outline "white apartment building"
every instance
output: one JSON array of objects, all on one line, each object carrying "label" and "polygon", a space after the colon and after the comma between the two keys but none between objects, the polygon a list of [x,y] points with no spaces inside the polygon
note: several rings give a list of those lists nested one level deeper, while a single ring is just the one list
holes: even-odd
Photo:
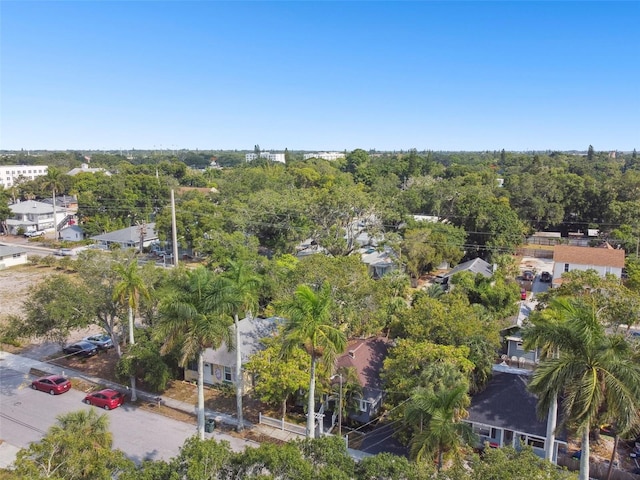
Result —
[{"label": "white apartment building", "polygon": [[17,179],[21,177],[27,180],[33,180],[37,177],[46,175],[47,173],[48,166],[44,165],[7,165],[3,166],[0,166],[0,186],[7,188],[13,186]]},{"label": "white apartment building", "polygon": [[[275,162],[285,163],[285,153],[280,153],[260,152],[260,158],[264,158],[269,160]],[[257,159],[258,155],[255,153],[249,153],[245,155],[246,163]]]},{"label": "white apartment building", "polygon": [[316,158],[323,159],[328,161],[332,161],[346,157],[344,153],[336,152],[320,152],[314,153],[304,154],[303,159],[306,160],[312,158]]}]

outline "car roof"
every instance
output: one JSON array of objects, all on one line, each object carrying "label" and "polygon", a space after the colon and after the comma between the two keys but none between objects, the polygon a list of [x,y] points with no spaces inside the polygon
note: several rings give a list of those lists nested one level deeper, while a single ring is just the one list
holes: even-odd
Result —
[{"label": "car roof", "polygon": [[87,341],[83,340],[81,341],[76,342],[72,345],[77,345],[85,347],[87,346],[94,347],[94,345]]},{"label": "car roof", "polygon": [[50,380],[54,380],[60,378],[66,379],[67,378],[60,375],[49,375],[47,376],[41,377],[36,380],[39,381],[46,379]]}]

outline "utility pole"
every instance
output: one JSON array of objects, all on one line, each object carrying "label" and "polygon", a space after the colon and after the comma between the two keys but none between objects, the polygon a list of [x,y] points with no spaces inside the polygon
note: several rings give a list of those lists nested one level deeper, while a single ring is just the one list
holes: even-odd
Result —
[{"label": "utility pole", "polygon": [[140,244],[139,249],[139,253],[142,254],[143,252],[143,246],[147,231],[146,228],[146,224],[144,221],[139,227]]},{"label": "utility pole", "polygon": [[174,267],[178,267],[178,255],[177,232],[176,219],[175,210],[175,206],[174,191],[172,188],[171,193],[171,209],[172,231],[173,252],[174,262]]}]

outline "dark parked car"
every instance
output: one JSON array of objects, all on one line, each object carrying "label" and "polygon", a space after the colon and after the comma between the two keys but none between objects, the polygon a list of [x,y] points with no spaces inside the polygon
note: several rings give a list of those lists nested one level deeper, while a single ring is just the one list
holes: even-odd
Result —
[{"label": "dark parked car", "polygon": [[527,270],[525,271],[524,271],[522,276],[525,281],[533,281],[535,277],[534,273],[532,271],[528,270]]},{"label": "dark parked car", "polygon": [[551,283],[552,279],[552,277],[551,273],[545,271],[544,273],[543,271],[540,278],[542,282],[547,283]]},{"label": "dark parked car", "polygon": [[106,350],[114,347],[112,340],[110,336],[105,334],[99,334],[83,338],[85,339],[83,340],[90,343],[102,350]]},{"label": "dark parked car", "polygon": [[124,395],[117,391],[112,389],[105,389],[100,391],[91,393],[86,396],[84,400],[84,403],[109,410],[116,408],[124,403]]},{"label": "dark parked car", "polygon": [[85,341],[80,341],[69,345],[63,348],[63,353],[70,355],[76,355],[84,357],[89,357],[97,354],[98,350],[96,346],[89,342]]},{"label": "dark parked car", "polygon": [[47,392],[52,395],[59,394],[66,392],[71,389],[71,384],[69,380],[63,376],[57,375],[52,375],[50,376],[42,377],[37,379],[32,382],[31,386],[34,390],[38,390],[42,391]]}]

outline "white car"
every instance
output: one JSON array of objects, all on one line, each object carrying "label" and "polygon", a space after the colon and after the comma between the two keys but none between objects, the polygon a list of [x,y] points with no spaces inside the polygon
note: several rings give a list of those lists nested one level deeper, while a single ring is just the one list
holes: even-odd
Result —
[{"label": "white car", "polygon": [[24,233],[24,237],[30,238],[35,237],[40,237],[45,235],[45,232],[43,231],[28,231]]}]

